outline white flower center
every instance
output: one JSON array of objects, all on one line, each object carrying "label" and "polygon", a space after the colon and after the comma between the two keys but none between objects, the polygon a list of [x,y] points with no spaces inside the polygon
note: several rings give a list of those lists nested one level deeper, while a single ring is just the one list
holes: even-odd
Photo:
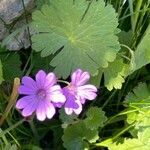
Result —
[{"label": "white flower center", "polygon": [[46,98],[46,94],[45,90],[41,89],[39,91],[38,89],[37,96],[39,99],[45,99]]}]

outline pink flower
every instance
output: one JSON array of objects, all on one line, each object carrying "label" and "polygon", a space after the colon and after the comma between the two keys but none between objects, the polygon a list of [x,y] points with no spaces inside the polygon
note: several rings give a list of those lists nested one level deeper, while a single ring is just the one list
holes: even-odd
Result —
[{"label": "pink flower", "polygon": [[82,104],[84,104],[86,100],[94,100],[96,98],[97,94],[96,95],[97,89],[94,85],[89,84],[85,84],[89,81],[90,77],[89,73],[88,72],[84,72],[80,69],[78,69],[72,74],[71,79],[71,83],[67,86],[63,88],[63,92],[66,97],[66,102],[64,107],[65,109],[66,114],[70,115],[74,112],[76,114],[80,114],[82,110]]},{"label": "pink flower", "polygon": [[47,118],[46,117],[50,119],[54,116],[55,112],[56,112],[54,103],[64,103],[66,100],[65,96],[63,95],[62,90],[60,86],[55,83],[57,83],[55,74],[53,73],[46,74],[44,71],[40,70],[36,75],[36,80],[34,80],[31,78],[27,76],[26,76],[22,78],[22,84],[19,89],[19,94],[21,94],[26,95],[17,101],[16,108],[21,109],[22,111],[22,115],[25,117],[32,115],[35,111],[38,120],[43,121]]}]

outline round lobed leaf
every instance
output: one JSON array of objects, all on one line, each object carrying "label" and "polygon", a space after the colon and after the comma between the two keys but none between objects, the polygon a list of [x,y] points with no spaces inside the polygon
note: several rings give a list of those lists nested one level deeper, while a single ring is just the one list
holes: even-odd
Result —
[{"label": "round lobed leaf", "polygon": [[32,36],[32,48],[38,52],[41,51],[41,56],[45,57],[51,54],[56,54],[50,64],[55,67],[55,71],[59,77],[60,76],[64,78],[68,77],[71,72],[77,68],[81,68],[88,71],[92,74],[97,74],[98,70],[100,67],[104,68],[108,67],[108,62],[112,62],[116,57],[116,55],[120,48],[117,35],[116,34],[118,22],[115,11],[110,4],[106,6],[104,2],[100,0],[98,1],[94,0],[91,2],[84,0],[54,0],[50,1],[50,5],[44,5],[40,11],[35,11],[32,16],[33,22],[32,24],[37,34]]}]

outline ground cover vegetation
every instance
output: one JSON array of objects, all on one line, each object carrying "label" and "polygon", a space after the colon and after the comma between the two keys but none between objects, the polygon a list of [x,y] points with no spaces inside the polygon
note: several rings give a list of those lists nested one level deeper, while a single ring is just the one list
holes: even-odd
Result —
[{"label": "ground cover vegetation", "polygon": [[[10,33],[0,44],[0,150],[61,150],[65,149],[70,150],[135,150],[149,150],[150,144],[150,45],[150,0],[36,0],[32,13],[27,11],[24,0],[22,0],[22,5],[24,9],[24,13],[21,17],[27,23],[18,29],[12,30],[19,18],[9,25],[7,29]],[[26,29],[30,43],[30,45],[27,49],[23,48],[18,51],[11,51],[7,49],[7,45],[22,29]]]}]

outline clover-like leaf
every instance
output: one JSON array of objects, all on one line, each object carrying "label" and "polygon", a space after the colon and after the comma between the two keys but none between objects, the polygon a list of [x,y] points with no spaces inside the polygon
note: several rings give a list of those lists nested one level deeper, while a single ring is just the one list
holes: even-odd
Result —
[{"label": "clover-like leaf", "polygon": [[128,94],[125,99],[126,99],[125,104],[129,105],[129,106],[138,108],[141,109],[139,108],[143,108],[147,107],[146,108],[150,107],[150,90],[146,84],[147,83],[140,83],[138,86],[133,89],[133,91]]},{"label": "clover-like leaf", "polygon": [[55,54],[54,58],[50,64],[55,67],[55,72],[60,76],[66,78],[71,72],[77,68],[81,68],[88,71],[92,74],[97,74],[98,70],[100,67],[104,68],[108,67],[108,62],[112,62],[116,58],[116,54],[120,48],[117,35],[115,35],[117,30],[118,22],[115,11],[109,3],[106,7],[104,2],[95,0],[91,1],[81,0],[54,0],[50,1],[50,5],[44,5],[40,11],[35,11],[32,16],[33,22],[32,24],[37,34],[32,36],[32,48],[37,51],[41,51],[42,58],[51,54]]},{"label": "clover-like leaf", "polygon": [[96,107],[92,107],[87,111],[86,115],[87,117],[84,121],[86,125],[86,127],[92,130],[97,129],[100,127],[103,127],[104,124],[107,119],[106,115],[105,117],[105,112],[101,110],[103,109]]},{"label": "clover-like leaf", "polygon": [[86,127],[85,123],[82,121],[81,121],[79,122],[67,127],[64,131],[64,134],[62,138],[64,143],[65,144],[63,144],[66,149],[71,150],[82,150],[88,148],[88,143],[86,141],[90,142],[91,143],[97,142],[95,141],[99,138],[98,135],[98,131],[96,130],[91,130],[87,128]]}]

